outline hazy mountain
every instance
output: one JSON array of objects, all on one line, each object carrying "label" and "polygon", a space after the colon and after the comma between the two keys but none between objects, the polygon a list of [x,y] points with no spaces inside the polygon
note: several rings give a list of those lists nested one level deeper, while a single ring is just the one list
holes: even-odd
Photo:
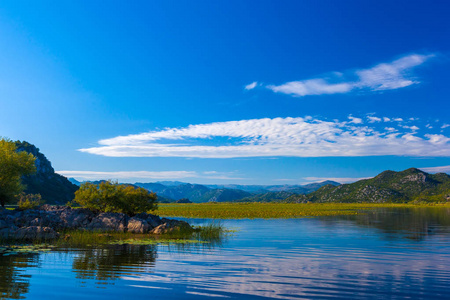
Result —
[{"label": "hazy mountain", "polygon": [[340,185],[340,183],[332,181],[323,181],[325,182],[307,184],[305,185],[238,185],[234,184],[220,185],[206,185],[207,187],[212,188],[218,188],[237,189],[249,192],[251,193],[262,194],[269,192],[289,191],[293,193],[298,193],[300,194],[313,192],[323,186],[330,184],[336,186]]}]

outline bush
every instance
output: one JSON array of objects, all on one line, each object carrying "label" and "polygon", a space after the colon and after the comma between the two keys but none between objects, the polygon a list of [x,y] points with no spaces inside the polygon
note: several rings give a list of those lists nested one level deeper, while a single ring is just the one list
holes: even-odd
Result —
[{"label": "bush", "polygon": [[34,209],[41,205],[42,203],[41,195],[39,194],[29,194],[21,193],[18,197],[18,208],[19,210],[23,210]]},{"label": "bush", "polygon": [[105,181],[98,184],[88,183],[83,183],[75,194],[75,198],[73,202],[85,208],[98,212],[118,212],[127,214],[131,216],[139,213],[151,211],[157,209],[157,197],[155,193],[150,192],[146,189],[118,183],[110,181]]}]

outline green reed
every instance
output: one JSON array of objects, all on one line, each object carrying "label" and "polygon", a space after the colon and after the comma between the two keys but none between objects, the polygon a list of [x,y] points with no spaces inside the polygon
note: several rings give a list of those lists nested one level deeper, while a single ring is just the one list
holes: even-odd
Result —
[{"label": "green reed", "polygon": [[380,208],[425,207],[433,206],[450,207],[450,204],[407,204],[385,203],[381,204],[365,203],[308,203],[304,204],[282,203],[202,203],[200,204],[159,204],[158,214],[162,216],[173,217],[200,218],[235,219],[276,218],[295,218],[325,216],[352,215],[363,213],[368,210]]}]

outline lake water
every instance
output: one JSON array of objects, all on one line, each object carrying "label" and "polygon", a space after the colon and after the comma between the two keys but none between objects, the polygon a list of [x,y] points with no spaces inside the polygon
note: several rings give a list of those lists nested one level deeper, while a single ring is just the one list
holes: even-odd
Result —
[{"label": "lake water", "polygon": [[[238,299],[450,299],[450,209],[384,209],[365,215],[328,218],[281,219],[271,220],[228,220],[222,221],[226,227],[239,230],[232,236],[214,245],[180,246],[135,246],[127,245],[106,247],[101,249],[71,249],[39,254],[0,257],[0,287],[1,299],[183,299],[229,298]],[[209,220],[189,220],[195,224],[205,223]]]}]

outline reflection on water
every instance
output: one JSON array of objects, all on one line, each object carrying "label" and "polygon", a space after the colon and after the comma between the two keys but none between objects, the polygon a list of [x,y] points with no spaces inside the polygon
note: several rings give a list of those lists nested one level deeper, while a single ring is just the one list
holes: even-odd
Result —
[{"label": "reflection on water", "polygon": [[[446,234],[450,232],[450,208],[429,207],[423,208],[395,208],[397,209],[382,208],[374,210],[364,211],[360,214],[356,215],[342,216],[338,217],[339,220],[348,220],[354,222],[359,226],[372,227],[382,230],[385,238],[406,238],[420,241],[431,235],[438,234]],[[330,219],[328,222],[332,222]]]},{"label": "reflection on water", "polygon": [[103,248],[82,250],[73,259],[73,269],[76,274],[76,278],[85,279],[92,279],[98,282],[117,279],[125,275],[132,275],[142,273],[154,265],[156,258],[156,245],[141,246],[135,245],[108,245]]},{"label": "reflection on water", "polygon": [[29,275],[25,274],[25,269],[35,267],[37,267],[39,262],[39,257],[36,253],[23,256],[8,256],[0,257],[0,299],[23,299],[25,294],[29,292]]},{"label": "reflection on water", "polygon": [[[216,298],[249,299],[327,299],[331,298],[350,299],[447,299],[450,292],[450,210],[438,208],[420,209],[382,209],[354,216],[302,219],[274,220],[225,220],[224,226],[240,229],[234,236],[218,247],[201,245],[131,245],[109,246],[93,249],[73,249],[37,255],[0,257],[2,299],[17,299],[24,295],[27,299],[63,298],[67,299],[122,299],[128,297],[152,297],[158,299],[197,299]],[[192,220],[201,223],[206,220]]]}]

